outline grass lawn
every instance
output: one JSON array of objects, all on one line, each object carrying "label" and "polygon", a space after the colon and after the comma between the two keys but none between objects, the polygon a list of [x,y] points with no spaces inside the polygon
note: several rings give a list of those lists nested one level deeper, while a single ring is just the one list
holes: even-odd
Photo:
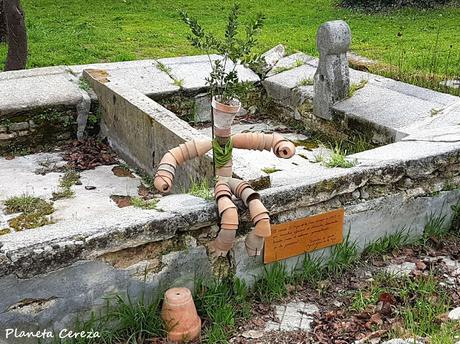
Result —
[{"label": "grass lawn", "polygon": [[[222,32],[228,10],[232,3],[213,0],[197,0],[193,1],[177,0],[69,0],[64,2],[51,0],[22,0],[26,16],[30,45],[29,68],[65,64],[81,64],[105,61],[118,61],[195,54],[199,53],[184,39],[188,28],[179,20],[178,9],[185,9],[200,19],[205,27]],[[335,19],[344,19],[350,24],[353,35],[352,49],[362,55],[393,65],[401,65],[407,71],[417,70],[445,75],[460,75],[460,6],[431,10],[407,9],[384,14],[371,14],[338,8],[333,0],[267,0],[263,1],[241,0],[242,11],[250,15],[262,11],[267,17],[266,26],[260,38],[258,49],[262,51],[282,42],[292,51],[300,50],[310,54],[316,54],[315,43],[315,33],[320,23]],[[0,68],[6,53],[6,48],[3,44],[0,48]]]}]

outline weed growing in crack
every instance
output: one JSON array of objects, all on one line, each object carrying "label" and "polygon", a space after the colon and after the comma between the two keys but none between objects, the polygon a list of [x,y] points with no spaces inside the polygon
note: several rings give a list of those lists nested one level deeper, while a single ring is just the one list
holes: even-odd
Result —
[{"label": "weed growing in crack", "polygon": [[137,208],[146,209],[157,209],[157,205],[158,201],[157,199],[146,200],[140,197],[132,197],[130,200],[131,205]]},{"label": "weed growing in crack", "polygon": [[356,160],[351,161],[346,158],[347,152],[347,151],[342,148],[340,144],[336,144],[330,156],[327,160],[323,160],[322,163],[323,163],[325,167],[333,168],[336,167],[345,168],[349,168],[353,167],[357,164]]},{"label": "weed growing in crack", "polygon": [[72,190],[72,186],[77,184],[80,180],[80,174],[74,170],[67,170],[64,174],[60,179],[59,186],[59,191],[55,192],[52,193],[52,200],[55,200],[67,198],[71,198],[75,196],[75,192]]},{"label": "weed growing in crack", "polygon": [[354,83],[350,85],[348,92],[348,96],[349,98],[353,96],[356,92],[366,86],[368,82],[368,80],[362,80],[358,83]]},{"label": "weed growing in crack", "polygon": [[262,171],[268,174],[271,174],[282,170],[275,167],[265,167],[267,168],[263,168]]}]

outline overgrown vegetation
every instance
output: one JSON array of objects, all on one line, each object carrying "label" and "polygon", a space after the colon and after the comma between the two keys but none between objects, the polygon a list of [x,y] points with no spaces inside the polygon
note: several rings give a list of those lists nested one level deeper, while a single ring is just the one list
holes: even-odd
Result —
[{"label": "overgrown vegetation", "polygon": [[403,229],[399,230],[394,233],[384,236],[369,244],[365,249],[363,253],[364,257],[377,257],[382,255],[386,253],[390,253],[403,247],[411,242],[410,235],[409,236],[410,231],[404,227]]},{"label": "overgrown vegetation", "polygon": [[5,211],[7,214],[22,213],[8,222],[10,227],[18,231],[40,227],[52,223],[52,219],[48,216],[53,213],[54,209],[52,204],[40,198],[24,194],[24,195],[12,197],[8,199],[4,202],[5,207]]},{"label": "overgrown vegetation", "polygon": [[322,162],[324,166],[331,168],[337,167],[344,168],[350,168],[356,165],[358,161],[354,160],[350,160],[346,157],[348,153],[345,149],[343,149],[341,145],[336,145],[333,149],[328,159],[321,159],[321,163]]}]

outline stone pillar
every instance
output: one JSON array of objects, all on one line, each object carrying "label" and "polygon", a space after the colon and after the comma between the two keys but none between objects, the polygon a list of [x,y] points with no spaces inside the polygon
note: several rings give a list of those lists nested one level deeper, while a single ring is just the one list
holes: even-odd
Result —
[{"label": "stone pillar", "polygon": [[347,97],[349,88],[349,69],[347,57],[347,52],[351,42],[351,31],[347,23],[341,20],[337,20],[324,23],[319,28],[317,34],[317,48],[320,54],[318,66],[314,79],[314,89],[313,110],[315,115],[325,119],[332,119],[332,113],[331,108],[333,104]]}]

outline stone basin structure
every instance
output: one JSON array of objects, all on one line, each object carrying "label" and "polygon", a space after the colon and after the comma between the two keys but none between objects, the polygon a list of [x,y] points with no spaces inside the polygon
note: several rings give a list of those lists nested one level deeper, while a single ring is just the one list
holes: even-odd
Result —
[{"label": "stone basin structure", "polygon": [[[451,216],[451,207],[460,201],[460,98],[424,89],[367,73],[350,70],[350,83],[368,80],[354,95],[332,104],[331,119],[317,118],[311,113],[314,88],[301,80],[313,79],[319,60],[302,54],[292,57],[283,57],[276,63],[292,67],[261,80],[252,70],[239,66],[243,79],[263,86],[285,116],[308,124],[329,122],[346,130],[353,126],[363,128],[382,146],[348,156],[356,164],[350,168],[328,168],[314,161],[315,152],[299,145],[292,161],[279,160],[268,152],[236,152],[234,161],[235,173],[258,189],[274,223],[281,223],[338,208],[345,208],[344,233],[362,249],[371,242],[405,228],[414,236],[420,235],[429,216]],[[142,181],[139,175],[116,177],[109,166],[101,166],[81,173],[81,185],[74,186],[75,197],[55,201],[54,223],[39,228],[0,235],[0,288],[5,291],[0,301],[0,328],[60,328],[71,325],[76,318],[102,306],[106,296],[126,292],[135,297],[144,292],[158,292],[169,286],[192,286],[195,276],[212,276],[216,262],[208,257],[207,243],[215,237],[217,218],[215,203],[182,192],[179,186],[173,194],[160,198],[155,209],[119,208],[109,199],[112,194],[136,195]],[[186,57],[78,66],[62,66],[0,74],[0,121],[6,118],[17,125],[0,125],[0,148],[36,133],[34,115],[60,110],[77,123],[57,135],[82,133],[89,111],[98,105],[102,107],[101,132],[121,158],[133,168],[140,168],[150,175],[166,150],[188,140],[209,135],[209,129],[193,127],[160,104],[161,100],[177,94],[195,97],[206,90],[205,78],[209,72],[206,56]],[[49,199],[58,184],[61,172],[37,173],[45,162],[58,166],[64,164],[60,152],[27,155],[12,159],[0,158],[0,203],[14,195],[29,194]],[[247,214],[243,213],[238,240],[225,263],[231,273],[251,284],[263,271],[262,257],[248,258],[244,250],[244,236],[251,225]],[[193,178],[212,176],[211,156],[206,156],[201,160],[190,162],[176,178],[185,189]],[[273,130],[271,123],[238,126],[236,131]],[[284,260],[291,270],[302,256]],[[102,70],[106,73],[97,79],[86,71]],[[326,260],[330,248],[314,252]],[[302,135],[290,134],[293,140],[305,139]],[[7,216],[2,212],[2,226],[7,225]],[[277,170],[272,173],[264,172],[267,166]],[[95,186],[96,190],[87,190],[84,186]],[[18,99],[13,93],[25,95]]]}]

